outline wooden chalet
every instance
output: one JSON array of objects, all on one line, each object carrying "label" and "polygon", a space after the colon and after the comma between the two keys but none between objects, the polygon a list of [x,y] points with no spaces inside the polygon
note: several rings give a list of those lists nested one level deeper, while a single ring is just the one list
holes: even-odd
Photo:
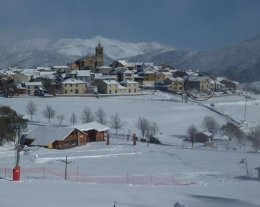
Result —
[{"label": "wooden chalet", "polygon": [[69,128],[65,127],[45,126],[39,126],[26,136],[25,140],[24,145],[45,147],[51,149],[65,149],[74,147],[86,144],[88,139],[88,135],[78,129],[69,127]]},{"label": "wooden chalet", "polygon": [[207,142],[211,141],[213,137],[212,134],[212,133],[204,131],[202,132],[197,133],[196,137],[196,141],[199,142],[203,142],[201,143],[206,142]]},{"label": "wooden chalet", "polygon": [[89,123],[83,124],[73,127],[67,127],[45,126],[39,126],[31,131],[24,139],[24,144],[30,146],[36,146],[43,147],[51,149],[65,149],[74,147],[84,145],[88,142],[101,141],[105,141],[107,137],[107,132],[109,128],[96,122],[91,122]]},{"label": "wooden chalet", "polygon": [[101,141],[105,141],[107,137],[107,133],[110,128],[101,124],[100,124],[96,122],[92,122],[83,124],[79,125],[74,126],[81,131],[87,134],[88,140],[87,140],[88,142]]}]

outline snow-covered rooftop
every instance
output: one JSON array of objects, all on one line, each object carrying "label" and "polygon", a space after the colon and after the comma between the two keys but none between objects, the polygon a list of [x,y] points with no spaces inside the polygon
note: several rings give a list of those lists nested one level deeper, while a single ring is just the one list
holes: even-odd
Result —
[{"label": "snow-covered rooftop", "polygon": [[76,125],[74,127],[82,131],[84,131],[95,130],[99,132],[104,131],[106,131],[110,129],[109,127],[103,125],[96,122],[91,122],[87,123],[78,125]]},{"label": "snow-covered rooftop", "polygon": [[137,84],[139,82],[128,80],[123,80],[125,81],[121,81],[120,84]]},{"label": "snow-covered rooftop", "polygon": [[83,77],[82,76],[86,77],[87,75],[87,77],[91,76],[91,70],[78,70],[77,72],[77,76]]},{"label": "snow-covered rooftop", "polygon": [[42,146],[46,146],[52,143],[56,140],[62,140],[72,132],[75,128],[68,127],[64,127],[46,126],[38,126],[38,127],[32,130],[27,136],[27,138],[31,139],[35,139],[34,140],[32,143],[32,145]]},{"label": "snow-covered rooftop", "polygon": [[109,85],[113,84],[114,85],[118,85],[119,83],[117,81],[113,80],[103,80],[103,82]]},{"label": "snow-covered rooftop", "polygon": [[68,79],[63,81],[62,83],[65,84],[85,84],[85,82],[80,80],[70,78]]},{"label": "snow-covered rooftop", "polygon": [[25,82],[25,85],[28,86],[41,86],[42,84],[42,82]]}]

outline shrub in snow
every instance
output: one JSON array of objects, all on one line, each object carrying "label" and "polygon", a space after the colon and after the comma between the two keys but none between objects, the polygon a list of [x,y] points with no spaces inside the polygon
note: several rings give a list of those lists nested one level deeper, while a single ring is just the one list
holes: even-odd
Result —
[{"label": "shrub in snow", "polygon": [[186,207],[186,205],[181,202],[176,202],[174,206],[175,207]]}]

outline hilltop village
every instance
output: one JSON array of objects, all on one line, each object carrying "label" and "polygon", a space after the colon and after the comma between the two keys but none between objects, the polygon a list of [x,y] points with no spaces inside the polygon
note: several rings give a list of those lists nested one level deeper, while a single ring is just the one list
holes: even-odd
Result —
[{"label": "hilltop village", "polygon": [[[184,88],[185,80],[197,71],[185,70],[176,69],[172,66],[164,64],[160,65],[155,65],[151,62],[129,62],[126,60],[113,60],[109,66],[104,64],[104,49],[100,41],[96,46],[94,54],[85,56],[68,65],[60,66],[38,67],[30,69],[22,69],[14,68],[2,69],[0,72],[0,93],[6,97],[23,95],[32,96],[61,95],[60,96],[108,95],[134,95],[141,94],[144,89],[162,90],[173,93],[184,94]],[[214,82],[206,77],[189,79],[189,84],[193,86],[193,90],[200,92],[206,92],[214,89],[224,94],[237,92],[239,88],[239,83],[228,79],[224,77],[220,77],[214,78]]]}]

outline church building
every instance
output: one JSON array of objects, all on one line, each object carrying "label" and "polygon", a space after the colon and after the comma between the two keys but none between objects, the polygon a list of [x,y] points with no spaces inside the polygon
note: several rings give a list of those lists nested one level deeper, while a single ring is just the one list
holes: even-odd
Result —
[{"label": "church building", "polygon": [[100,42],[99,42],[95,49],[95,55],[91,55],[85,56],[75,61],[74,63],[78,68],[80,70],[92,70],[94,72],[97,67],[103,66],[104,62],[103,47]]}]

